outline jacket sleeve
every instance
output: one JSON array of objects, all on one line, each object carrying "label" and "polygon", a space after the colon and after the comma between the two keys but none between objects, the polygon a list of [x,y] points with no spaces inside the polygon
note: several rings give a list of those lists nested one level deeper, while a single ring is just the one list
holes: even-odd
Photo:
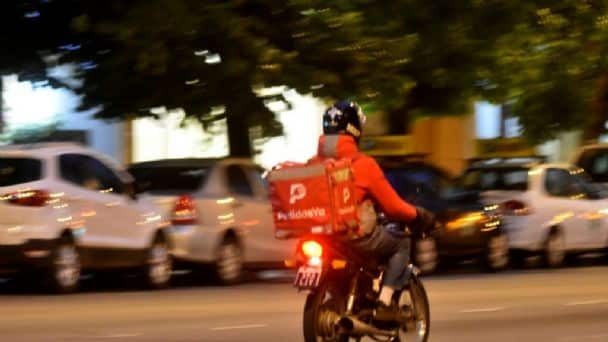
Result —
[{"label": "jacket sleeve", "polygon": [[416,208],[402,199],[393,188],[386,178],[383,171],[373,158],[366,159],[366,170],[368,181],[368,189],[371,196],[389,218],[407,222],[409,222],[415,219],[417,215]]}]

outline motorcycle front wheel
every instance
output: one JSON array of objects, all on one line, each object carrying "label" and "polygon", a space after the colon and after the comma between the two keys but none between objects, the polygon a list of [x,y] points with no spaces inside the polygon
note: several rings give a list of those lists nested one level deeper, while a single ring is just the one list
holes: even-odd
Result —
[{"label": "motorcycle front wheel", "polygon": [[412,274],[407,288],[402,291],[400,305],[403,307],[409,306],[412,311],[412,317],[407,323],[399,329],[398,337],[393,342],[427,342],[430,334],[430,306],[425,288],[420,280],[416,275]]},{"label": "motorcycle front wheel", "polygon": [[346,302],[346,298],[340,288],[327,279],[320,284],[318,288],[310,292],[306,299],[303,317],[303,330],[305,342],[347,342],[350,337],[339,334],[336,328],[335,324],[345,312]]}]

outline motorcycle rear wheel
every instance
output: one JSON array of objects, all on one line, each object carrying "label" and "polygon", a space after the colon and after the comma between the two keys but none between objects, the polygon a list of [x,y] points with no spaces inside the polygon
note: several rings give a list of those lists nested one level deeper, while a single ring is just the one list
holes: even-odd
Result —
[{"label": "motorcycle rear wheel", "polygon": [[303,330],[305,342],[347,342],[350,337],[339,334],[335,328],[335,324],[344,313],[346,299],[343,293],[328,281],[323,281],[317,289],[309,293],[306,299],[303,317]]}]

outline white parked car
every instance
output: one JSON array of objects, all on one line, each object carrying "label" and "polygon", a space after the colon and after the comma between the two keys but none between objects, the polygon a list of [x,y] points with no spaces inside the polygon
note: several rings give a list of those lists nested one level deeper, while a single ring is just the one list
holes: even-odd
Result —
[{"label": "white parked car", "polygon": [[168,236],[164,233],[168,225],[152,202],[137,197],[133,190],[132,177],[115,162],[105,156],[84,147],[72,144],[36,144],[4,147],[0,149],[0,263],[0,269],[10,271],[26,271],[34,275],[44,275],[47,283],[59,292],[69,292],[76,289],[83,269],[105,269],[134,268],[142,270],[149,284],[154,287],[163,287],[169,283],[171,272],[171,261]]},{"label": "white parked car", "polygon": [[604,251],[608,246],[608,203],[606,190],[602,185],[592,184],[582,169],[566,164],[545,164],[515,161],[483,162],[471,165],[462,177],[462,185],[466,188],[483,191],[483,199],[488,209],[501,211],[514,262],[521,263],[527,255],[540,254],[548,267],[556,267],[561,265],[565,257],[593,251]]},{"label": "white parked car", "polygon": [[134,175],[138,183],[172,218],[171,236],[174,243],[172,254],[176,260],[189,263],[213,265],[218,280],[226,284],[237,282],[246,268],[265,269],[284,267],[284,260],[292,258],[295,252],[296,240],[276,240],[274,233],[274,223],[266,185],[262,177],[263,171],[260,167],[245,159],[168,159],[134,164],[128,170]]}]

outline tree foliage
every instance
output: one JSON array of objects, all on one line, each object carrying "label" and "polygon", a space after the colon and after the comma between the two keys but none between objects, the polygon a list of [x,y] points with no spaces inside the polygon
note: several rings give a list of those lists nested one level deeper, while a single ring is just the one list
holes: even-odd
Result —
[{"label": "tree foliage", "polygon": [[[85,96],[84,107],[103,105],[100,117],[148,116],[154,106],[181,107],[204,123],[227,117],[232,154],[248,154],[247,127],[260,127],[264,136],[280,133],[280,127],[255,89],[283,85],[324,98],[353,97],[377,110],[389,112],[393,133],[402,133],[411,116],[421,114],[465,113],[472,97],[483,90],[483,82],[496,66],[495,54],[497,38],[514,26],[517,20],[513,14],[517,7],[497,0],[442,1],[410,0],[383,2],[374,1],[312,0],[198,1],[194,0],[106,1],[83,0],[77,3],[82,14],[73,20],[82,48],[69,54],[65,61],[86,61],[86,70],[81,71],[86,83],[81,91]],[[220,107],[225,109],[224,114],[217,114]]]},{"label": "tree foliage", "polygon": [[557,133],[577,129],[583,129],[587,138],[595,138],[605,130],[604,124],[608,118],[608,66],[606,57],[608,52],[608,1],[602,0],[566,0],[552,1],[538,0],[525,4],[522,18],[514,29],[501,37],[497,57],[499,68],[490,78],[501,96],[495,99],[504,101],[511,100],[515,101],[514,114],[520,118],[524,135],[533,142],[541,142],[555,137]]},{"label": "tree foliage", "polygon": [[[61,50],[71,34],[70,24],[72,13],[69,9],[47,0],[33,0],[29,1],[17,0],[2,0],[0,5],[0,96],[2,93],[2,75],[13,74],[18,74],[20,80],[39,82],[48,82],[50,86],[57,87],[64,86],[61,82],[49,76],[47,70],[49,56]],[[3,112],[3,106],[2,97],[0,97],[0,116]],[[0,117],[0,125],[3,125],[2,119]]]},{"label": "tree foliage", "polygon": [[[584,126],[590,136],[601,131],[608,115],[608,73],[606,59],[607,0],[513,0],[407,0],[385,1],[361,0],[227,0],[223,1],[171,0],[42,0],[14,1],[2,3],[3,28],[0,42],[15,53],[0,56],[0,70],[29,69],[21,61],[38,62],[37,71],[44,69],[39,55],[60,54],[62,62],[74,63],[84,84],[77,91],[84,96],[82,108],[99,108],[100,118],[129,118],[155,115],[151,109],[161,106],[171,109],[178,107],[207,126],[218,119],[227,119],[231,152],[235,155],[250,155],[249,130],[254,126],[263,137],[281,134],[280,125],[264,103],[281,95],[262,96],[258,90],[273,86],[285,86],[326,99],[354,97],[371,109],[389,113],[391,133],[403,133],[409,121],[416,115],[466,114],[473,99],[484,98],[498,102],[515,101],[515,112],[524,127],[524,132],[533,142],[550,139],[558,132]],[[10,36],[11,27],[19,27],[18,39]]]}]

